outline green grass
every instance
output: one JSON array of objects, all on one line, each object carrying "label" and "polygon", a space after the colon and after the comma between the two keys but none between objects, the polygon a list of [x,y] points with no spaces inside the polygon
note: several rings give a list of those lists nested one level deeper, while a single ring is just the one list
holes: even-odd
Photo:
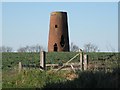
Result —
[{"label": "green grass", "polygon": [[[82,71],[84,72],[78,71],[78,73],[76,73],[80,76],[77,79],[70,81],[66,79],[66,75],[71,72],[67,71],[60,71],[57,73],[55,73],[51,71],[46,71],[42,72],[38,69],[30,69],[22,70],[19,74],[18,71],[18,62],[21,61],[23,65],[24,64],[28,64],[33,63],[37,65],[39,65],[39,61],[40,57],[39,53],[2,53],[2,81],[3,79],[2,87],[5,88],[45,88],[49,88],[54,87],[52,88],[62,87],[66,88],[67,87],[74,88],[79,87],[77,88],[92,87],[116,87],[117,79],[118,81],[118,76],[117,76],[120,71],[114,71],[114,70],[111,72],[92,71]],[[119,60],[118,53],[110,53],[99,52],[95,53],[87,53],[89,57],[89,63],[95,64],[96,61],[98,65],[104,63],[105,65],[110,67],[114,69],[115,68],[117,68]],[[54,52],[48,53],[47,51],[46,56],[46,63],[57,63],[61,62],[64,63],[66,62],[78,53],[79,52]],[[79,56],[72,61],[73,62],[79,62],[79,58],[80,58]],[[114,55],[111,57],[109,56]],[[109,57],[111,58],[108,58]]]},{"label": "green grass", "polygon": [[[22,62],[22,64],[29,64],[36,63],[34,64],[39,65],[40,59],[40,54],[38,53],[2,53],[2,68],[5,69],[13,68],[14,66],[18,65],[18,62]],[[70,52],[72,53],[66,52],[62,52],[56,53],[58,52],[53,52],[51,53],[46,53],[46,63],[57,63],[61,62],[64,63],[74,56],[74,55],[78,53]],[[79,57],[78,57],[74,60],[78,61],[79,59]]]},{"label": "green grass", "polygon": [[[61,77],[61,73],[59,72],[60,73],[47,72],[43,71],[43,72],[38,69],[38,70],[33,69],[31,70],[27,69],[29,70],[22,70],[19,74],[18,71],[15,71],[3,72],[3,87],[6,88],[42,88],[48,83],[54,83],[52,82],[56,83],[63,82],[67,80],[63,77]],[[8,72],[9,74],[9,75],[7,74]]]},{"label": "green grass", "polygon": [[[39,65],[40,55],[39,53],[2,53],[2,69],[6,70],[12,68],[13,68],[18,65],[18,62],[22,62],[22,64],[34,64]],[[113,67],[117,65],[116,64],[118,61],[118,53],[110,53],[99,52],[97,53],[86,53],[88,54],[89,62],[92,62],[97,61],[102,63],[103,62],[107,64],[107,63]],[[66,62],[78,53],[79,52],[47,52],[46,55],[46,63],[57,63],[57,64],[61,62],[61,63],[65,63]],[[79,62],[79,56],[75,58],[72,62]],[[109,57],[109,55],[112,55],[114,54],[114,56],[108,59],[105,58]],[[104,59],[106,60],[102,60],[102,58]]]},{"label": "green grass", "polygon": [[[46,59],[47,63],[56,63],[60,62],[64,63],[71,59],[71,58],[77,54],[77,52],[51,52],[53,53],[49,52],[46,54]],[[75,58],[75,59],[73,60],[78,62],[79,60],[79,56]]]},{"label": "green grass", "polygon": [[70,81],[55,83],[49,83],[43,88],[117,88],[119,87],[119,83],[120,75],[119,77],[120,69],[116,69],[119,71],[116,71],[116,70],[112,72],[108,72],[96,71],[95,72],[87,71],[79,72],[78,74],[78,78],[73,79],[75,80]]},{"label": "green grass", "polygon": [[73,74],[73,72],[67,71],[62,71],[55,73],[57,72],[49,71],[44,72],[46,71],[41,72],[40,70],[35,70],[31,69],[33,70],[24,70],[19,73],[16,71],[3,72],[3,86],[4,90],[6,88],[32,88],[30,89],[38,88],[42,89],[49,88],[117,88],[119,83],[118,82],[120,78],[119,73],[120,75],[120,69],[117,69],[112,72],[107,72],[97,71],[93,72],[89,71],[82,71],[84,72],[79,71],[76,73],[78,76],[79,77],[72,80],[67,80],[66,77],[69,74]]}]

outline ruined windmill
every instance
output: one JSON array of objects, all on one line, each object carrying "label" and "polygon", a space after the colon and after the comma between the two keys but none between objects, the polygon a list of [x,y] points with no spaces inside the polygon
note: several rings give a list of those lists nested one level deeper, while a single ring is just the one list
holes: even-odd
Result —
[{"label": "ruined windmill", "polygon": [[68,27],[67,16],[67,12],[52,12],[50,16],[50,22],[49,31],[48,46],[48,52],[52,52],[57,51],[55,52],[65,51],[69,51],[69,42]]}]

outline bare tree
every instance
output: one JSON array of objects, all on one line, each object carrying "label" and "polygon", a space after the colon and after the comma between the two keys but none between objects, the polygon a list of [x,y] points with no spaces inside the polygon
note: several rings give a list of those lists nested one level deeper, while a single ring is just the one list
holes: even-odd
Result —
[{"label": "bare tree", "polygon": [[12,47],[6,47],[7,51],[8,52],[12,52],[13,48],[12,50]]},{"label": "bare tree", "polygon": [[21,52],[26,52],[26,51],[25,47],[21,47],[16,51]]},{"label": "bare tree", "polygon": [[41,45],[37,44],[37,45],[28,46],[28,45],[25,47],[21,47],[16,51],[21,52],[39,52],[44,49]]},{"label": "bare tree", "polygon": [[109,51],[110,49],[111,52],[115,52],[115,48],[109,43],[108,42],[107,50]]},{"label": "bare tree", "polygon": [[79,47],[72,42],[71,43],[71,48],[70,46],[71,51],[75,52],[75,51],[79,50]]},{"label": "bare tree", "polygon": [[13,48],[8,46],[4,46],[0,47],[0,52],[12,52]]},{"label": "bare tree", "polygon": [[30,46],[31,52],[35,52],[35,46],[31,45],[33,46]]},{"label": "bare tree", "polygon": [[1,48],[1,52],[7,52],[7,50],[5,46],[2,46]]},{"label": "bare tree", "polygon": [[84,45],[84,51],[89,52],[94,52],[99,51],[98,47],[94,44],[90,43],[88,43]]},{"label": "bare tree", "polygon": [[41,50],[45,50],[44,49],[41,45],[38,44],[35,46],[36,52],[40,52]]}]

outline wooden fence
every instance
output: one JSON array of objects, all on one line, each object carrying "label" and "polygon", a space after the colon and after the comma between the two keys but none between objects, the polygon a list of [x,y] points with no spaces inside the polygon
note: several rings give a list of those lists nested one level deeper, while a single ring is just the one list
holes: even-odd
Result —
[{"label": "wooden fence", "polygon": [[[46,52],[42,51],[40,53],[40,65],[38,66],[34,64],[24,65],[23,66],[21,62],[19,62],[19,71],[20,73],[21,69],[26,68],[38,68],[43,71],[43,70],[47,70],[50,66],[50,69],[57,71],[62,70],[70,70],[70,69],[74,71],[74,72],[79,69],[80,70],[87,70],[88,66],[88,55],[87,54],[83,54],[83,52],[80,52],[73,57],[65,63],[61,64],[62,65],[58,64],[46,64],[46,58],[45,60],[46,54]],[[71,61],[72,61],[78,56],[80,56],[80,59],[78,63],[71,63]]]},{"label": "wooden fence", "polygon": [[[52,63],[54,64],[46,64],[46,52],[42,51],[40,53],[40,64],[38,65],[34,64],[24,65],[23,66],[21,62],[19,62],[19,73],[22,69],[27,68],[35,68],[35,69],[37,68],[43,71],[44,70],[50,70],[48,69],[53,70],[57,71],[56,72],[60,70],[73,70],[75,72],[77,70],[82,70],[80,71],[85,70],[93,70],[91,71],[95,70],[98,70],[109,71],[113,69],[113,68],[110,67],[108,63],[105,63],[105,61],[99,61],[99,59],[95,61],[91,60],[87,60],[89,59],[88,55],[82,52],[80,52],[73,57],[71,59],[64,63],[58,64]],[[73,64],[72,60],[73,62],[75,58],[78,57],[79,55],[79,62],[74,62]],[[113,56],[115,55],[111,55],[111,57]]]}]

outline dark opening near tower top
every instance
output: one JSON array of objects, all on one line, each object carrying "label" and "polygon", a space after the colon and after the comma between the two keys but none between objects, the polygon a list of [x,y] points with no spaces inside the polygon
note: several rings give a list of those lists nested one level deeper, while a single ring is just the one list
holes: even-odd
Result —
[{"label": "dark opening near tower top", "polygon": [[50,15],[50,19],[49,30],[48,45],[48,52],[54,52],[54,51],[58,52],[62,51],[60,52],[65,51],[67,51],[65,52],[69,51],[69,42],[68,27],[67,12],[60,12],[56,11],[58,12],[52,12]]}]

